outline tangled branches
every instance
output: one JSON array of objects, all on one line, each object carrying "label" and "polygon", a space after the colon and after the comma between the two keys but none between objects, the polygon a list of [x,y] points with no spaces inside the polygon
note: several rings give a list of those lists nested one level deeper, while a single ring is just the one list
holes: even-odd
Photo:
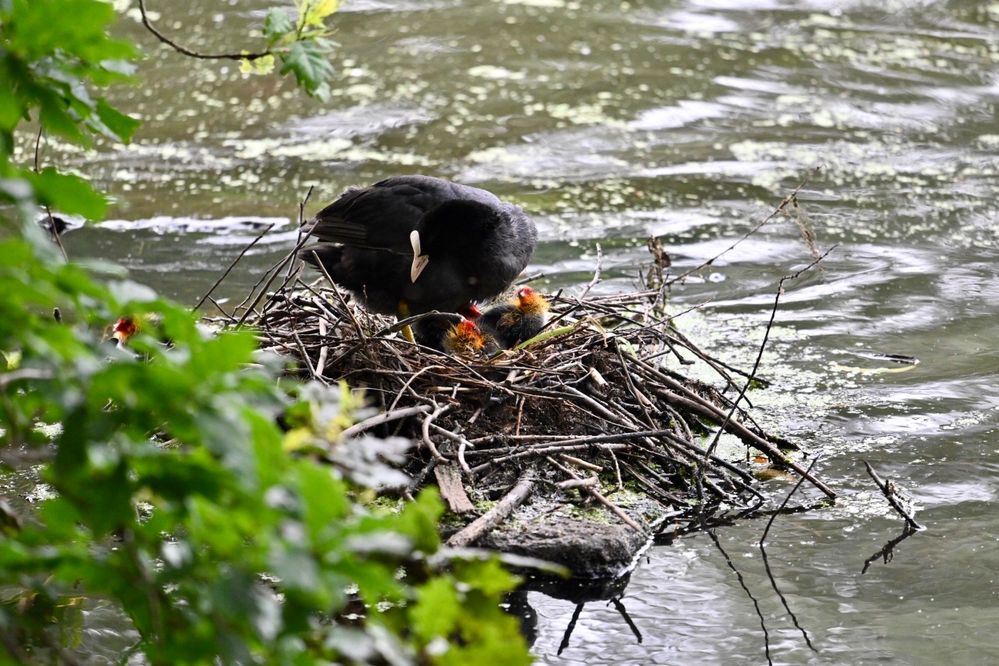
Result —
[{"label": "tangled branches", "polygon": [[[748,468],[717,455],[707,445],[708,435],[720,428],[779,467],[790,468],[832,498],[832,491],[793,459],[794,444],[766,433],[730,397],[739,375],[749,376],[710,357],[671,326],[660,290],[579,298],[552,296],[552,320],[544,332],[524,347],[487,358],[452,357],[405,341],[397,331],[427,314],[399,322],[365,312],[336,287],[321,280],[309,285],[297,278],[270,296],[248,321],[258,328],[263,347],[296,359],[303,374],[322,382],[346,381],[351,387],[362,388],[381,414],[351,428],[350,435],[366,430],[406,436],[421,442],[421,456],[410,464],[417,483],[424,483],[432,470],[453,512],[475,510],[467,495],[514,489],[520,502],[538,486],[564,495],[576,491],[602,504],[638,532],[646,529],[614,503],[606,490],[629,488],[654,499],[672,511],[699,505],[759,506],[763,499]],[[694,358],[712,367],[720,380],[719,388],[684,375],[682,371]]]}]

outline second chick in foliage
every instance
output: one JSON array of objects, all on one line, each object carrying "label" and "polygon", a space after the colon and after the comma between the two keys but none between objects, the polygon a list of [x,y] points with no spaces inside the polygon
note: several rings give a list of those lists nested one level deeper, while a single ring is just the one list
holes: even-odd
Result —
[{"label": "second chick in foliage", "polygon": [[492,307],[485,311],[477,321],[478,326],[493,337],[504,348],[512,348],[530,339],[539,333],[548,322],[550,304],[542,295],[529,287],[522,287],[516,292],[516,296],[508,302]]}]

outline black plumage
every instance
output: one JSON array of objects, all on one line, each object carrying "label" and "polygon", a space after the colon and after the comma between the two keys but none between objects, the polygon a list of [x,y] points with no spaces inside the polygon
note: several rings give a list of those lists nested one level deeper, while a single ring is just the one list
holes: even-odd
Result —
[{"label": "black plumage", "polygon": [[505,203],[487,191],[428,176],[402,176],[385,179],[369,187],[348,189],[343,195],[316,215],[312,236],[322,242],[301,249],[300,256],[313,265],[322,265],[333,281],[352,292],[368,309],[382,314],[410,315],[434,310],[473,313],[473,303],[493,298],[507,288],[526,266],[536,246],[536,229],[533,222],[519,207]]}]

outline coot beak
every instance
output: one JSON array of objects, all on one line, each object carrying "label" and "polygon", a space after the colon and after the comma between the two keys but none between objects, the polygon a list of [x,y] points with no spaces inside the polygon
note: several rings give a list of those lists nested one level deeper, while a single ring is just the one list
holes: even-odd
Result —
[{"label": "coot beak", "polygon": [[428,264],[430,259],[429,256],[421,253],[421,246],[420,235],[417,230],[413,230],[410,235],[410,239],[413,251],[413,262],[411,268],[411,282],[415,283],[422,272]]}]

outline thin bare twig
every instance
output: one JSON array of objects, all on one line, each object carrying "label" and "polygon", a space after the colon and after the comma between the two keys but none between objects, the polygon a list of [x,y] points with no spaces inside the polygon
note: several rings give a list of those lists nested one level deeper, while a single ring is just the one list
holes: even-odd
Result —
[{"label": "thin bare twig", "polygon": [[146,29],[156,37],[159,41],[184,55],[198,59],[231,60],[239,61],[246,60],[256,60],[276,53],[269,49],[251,53],[222,53],[208,54],[195,51],[180,45],[166,36],[153,25],[148,16],[144,0],[139,0],[138,4],[142,23]]},{"label": "thin bare twig", "polygon": [[890,480],[883,480],[868,462],[864,461],[865,466],[868,473],[893,508],[905,521],[908,526],[914,530],[919,531],[927,529],[917,521],[910,511],[905,508],[898,499],[898,494],[894,483]]},{"label": "thin bare twig", "polygon": [[271,223],[242,250],[234,259],[219,278],[215,282],[211,287],[191,309],[197,311],[211,295],[217,287],[221,284],[234,268],[237,264],[246,254],[252,248],[274,227],[276,223]]}]

